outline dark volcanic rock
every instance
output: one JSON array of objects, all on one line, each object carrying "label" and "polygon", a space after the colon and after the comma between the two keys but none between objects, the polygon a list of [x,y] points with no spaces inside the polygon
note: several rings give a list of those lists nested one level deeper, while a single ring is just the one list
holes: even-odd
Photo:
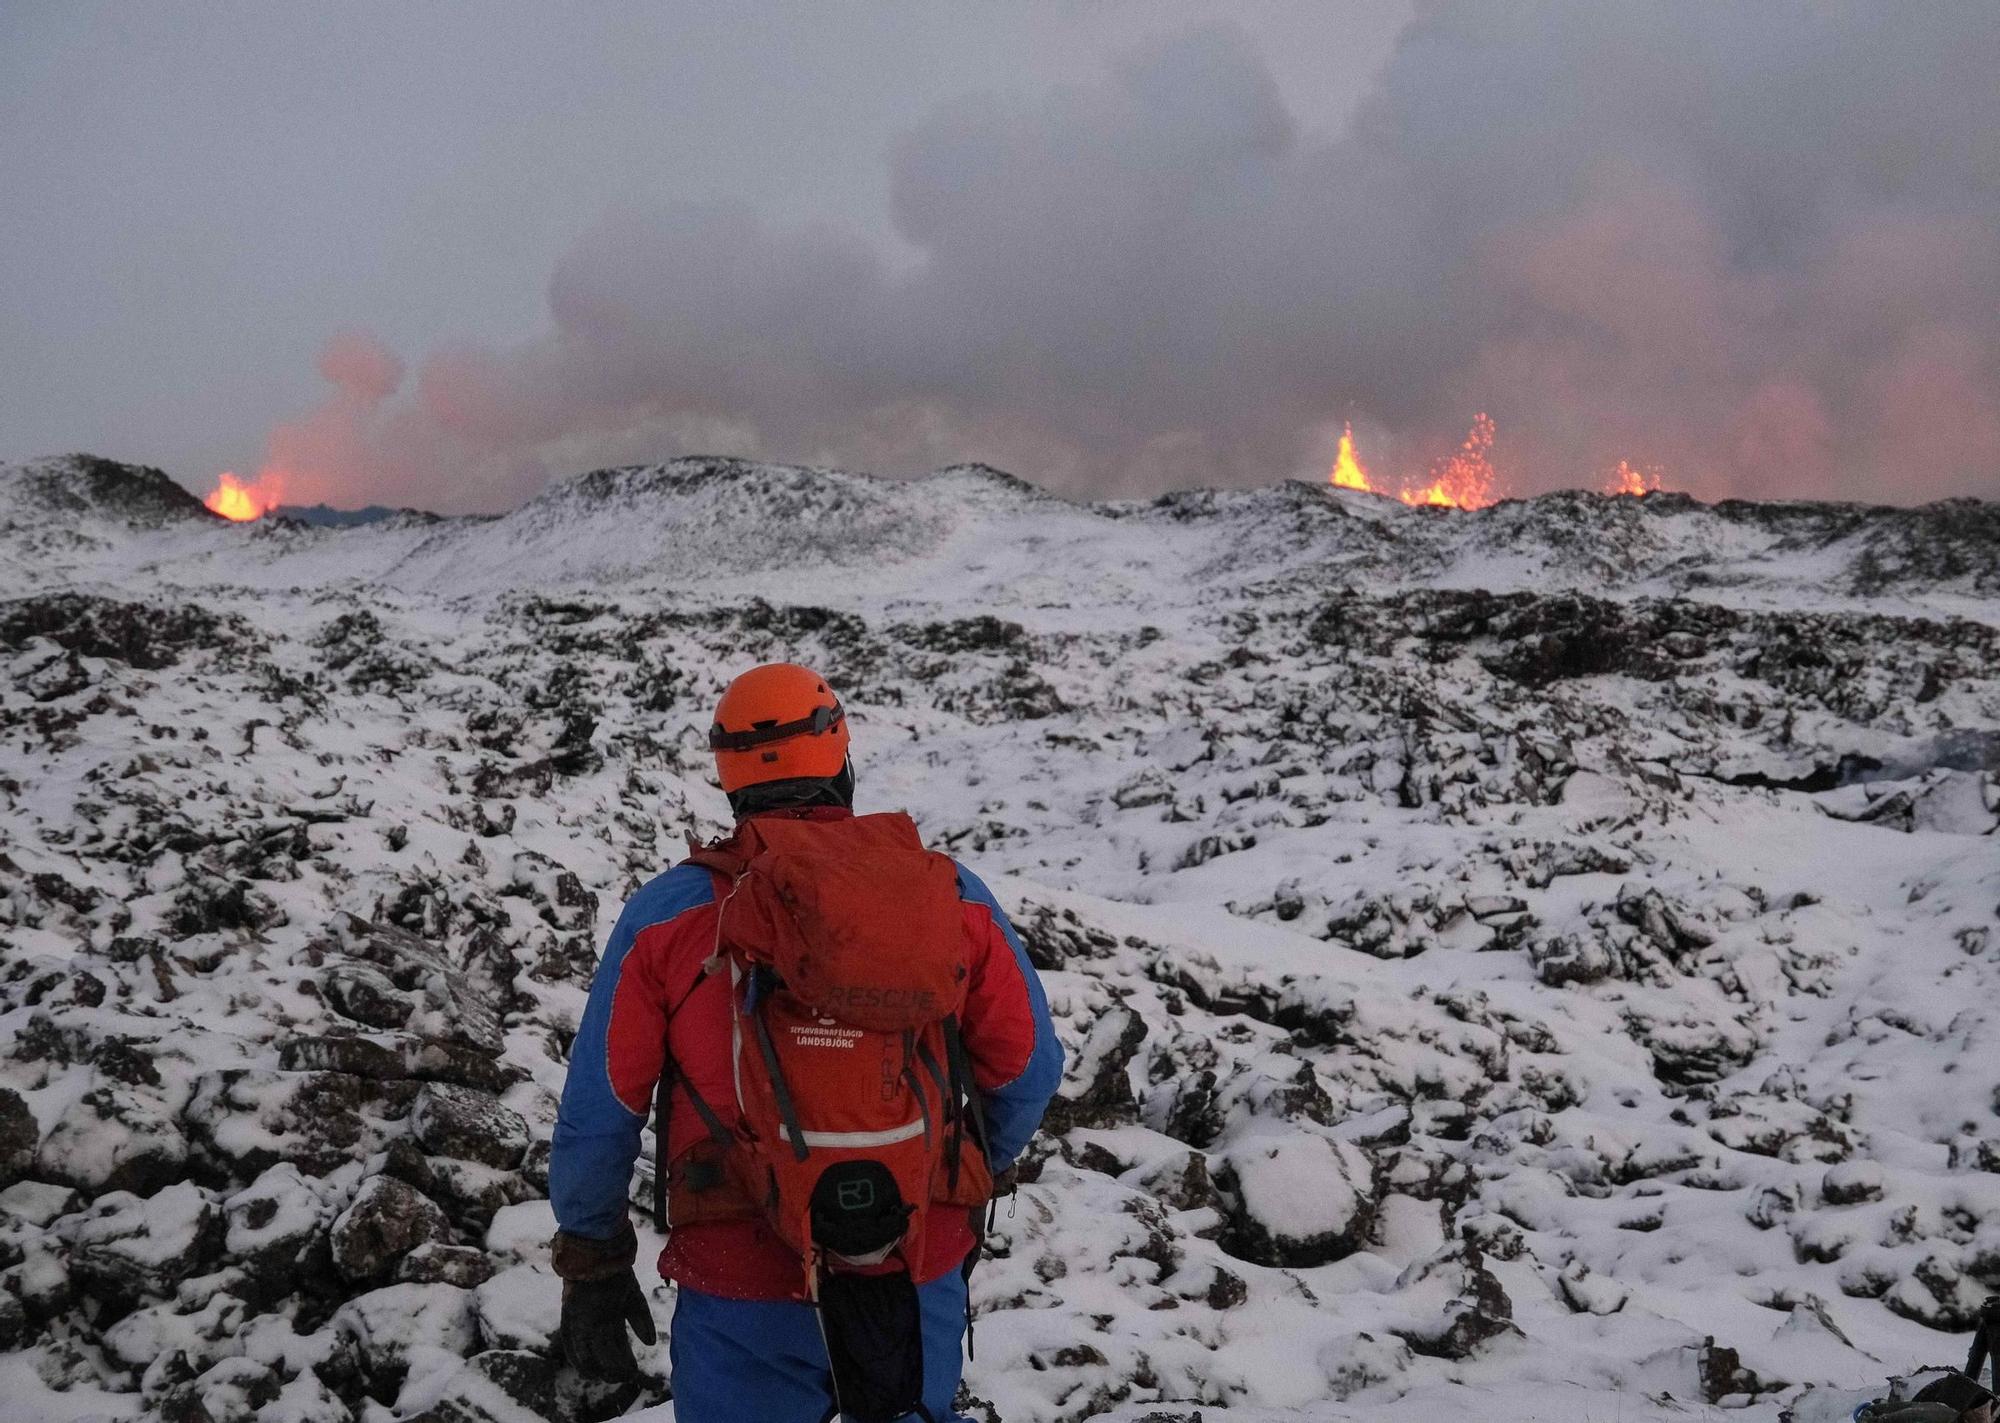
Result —
[{"label": "dark volcanic rock", "polygon": [[1357,1148],[1314,1133],[1295,1131],[1279,1134],[1266,1131],[1231,1152],[1229,1168],[1218,1175],[1218,1184],[1230,1208],[1229,1225],[1221,1243],[1230,1253],[1251,1262],[1276,1267],[1310,1267],[1337,1261],[1368,1245],[1378,1208],[1372,1166]]},{"label": "dark volcanic rock", "polygon": [[520,1174],[473,1162],[439,1156],[424,1159],[432,1183],[427,1193],[444,1206],[453,1222],[469,1238],[483,1237],[498,1209],[536,1198],[540,1194]]},{"label": "dark volcanic rock", "polygon": [[402,1034],[368,1036],[331,1034],[323,1036],[303,1036],[287,1039],[280,1048],[280,1066],[289,1071],[317,1071],[347,1074],[379,1081],[435,1081],[497,1094],[525,1078],[525,1070],[461,1043]]},{"label": "dark volcanic rock", "polygon": [[85,1212],[57,1223],[57,1232],[71,1245],[70,1266],[80,1289],[120,1310],[144,1297],[170,1295],[178,1283],[200,1272],[220,1254],[224,1240],[224,1215],[207,1193],[192,1184],[181,1183],[144,1200],[127,1192],[114,1192],[99,1199]]},{"label": "dark volcanic rock", "polygon": [[153,671],[171,666],[189,649],[222,647],[251,637],[248,627],[239,620],[220,617],[197,606],[159,607],[64,592],[0,604],[0,648],[18,650],[31,638],[44,638],[74,654]]},{"label": "dark volcanic rock", "polygon": [[320,984],[327,1001],[341,1014],[366,1026],[381,1029],[395,1029],[404,1026],[416,1009],[415,1000],[401,992],[387,974],[370,965],[362,963],[341,963],[329,967],[321,976]]},{"label": "dark volcanic rock", "polygon": [[419,1092],[412,1113],[412,1125],[418,1141],[432,1154],[453,1157],[506,1170],[519,1166],[528,1145],[527,1126],[521,1117],[490,1094],[445,1083],[430,1083]]},{"label": "dark volcanic rock", "polygon": [[1467,1240],[1406,1273],[1405,1283],[1443,1274],[1456,1282],[1456,1296],[1433,1327],[1398,1332],[1416,1354],[1453,1360],[1466,1359],[1497,1338],[1521,1332],[1512,1319],[1512,1301],[1498,1280],[1486,1266],[1484,1254]]},{"label": "dark volcanic rock", "polygon": [[1147,1023],[1136,1012],[1121,1006],[1098,1019],[1046,1115],[1044,1128],[1055,1135],[1077,1127],[1102,1126],[1134,1119],[1136,1103],[1127,1069],[1148,1035]]},{"label": "dark volcanic rock", "polygon": [[24,1100],[12,1089],[0,1088],[0,1190],[12,1184],[26,1174],[34,1159],[40,1135],[38,1124]]},{"label": "dark volcanic rock", "polygon": [[283,1072],[234,1068],[202,1076],[182,1119],[196,1148],[215,1172],[239,1180],[249,1180],[280,1160],[292,1161],[308,1174],[322,1175],[351,1160],[384,1149],[389,1139],[402,1134],[396,1119],[406,1117],[419,1087],[413,1082],[376,1080],[339,1072]]},{"label": "dark volcanic rock", "polygon": [[444,1283],[470,1289],[482,1284],[495,1273],[494,1263],[484,1252],[474,1247],[433,1243],[416,1246],[398,1262],[395,1276],[398,1281],[421,1283]]},{"label": "dark volcanic rock", "polygon": [[1612,976],[1618,966],[1612,950],[1593,935],[1570,935],[1532,943],[1528,947],[1529,958],[1538,979],[1547,986],[1587,985]]},{"label": "dark volcanic rock", "polygon": [[129,1191],[146,1196],[182,1178],[186,1171],[188,1145],[180,1130],[144,1097],[95,1088],[81,1097],[56,1120],[39,1146],[34,1173],[37,1177],[77,1187],[86,1192]]},{"label": "dark volcanic rock", "polygon": [[574,1413],[558,1390],[554,1363],[534,1352],[510,1348],[495,1348],[474,1356],[466,1365],[435,1390],[435,1397],[418,1411],[405,1416],[408,1423],[509,1423],[523,1416],[523,1410],[537,1418],[599,1415]]},{"label": "dark volcanic rock", "polygon": [[326,1228],[325,1211],[320,1198],[291,1162],[274,1165],[251,1185],[225,1202],[227,1258],[251,1280],[252,1303],[278,1300],[300,1287],[302,1273],[324,1264]]},{"label": "dark volcanic rock", "polygon": [[423,1357],[435,1361],[441,1355],[467,1356],[477,1350],[478,1338],[469,1291],[446,1284],[401,1283],[375,1289],[347,1301],[333,1316],[333,1328],[350,1343],[360,1379],[375,1400],[395,1400],[410,1372],[414,1358]]},{"label": "dark volcanic rock", "polygon": [[450,1228],[442,1209],[406,1182],[390,1176],[374,1176],[364,1182],[351,1205],[333,1222],[330,1238],[333,1264],[344,1278],[359,1281],[384,1276],[401,1257],[423,1244],[450,1241]]},{"label": "dark volcanic rock", "polygon": [[233,930],[261,932],[287,923],[286,912],[268,895],[242,879],[233,881],[206,875],[193,875],[177,896],[165,926],[171,938],[186,939],[200,935]]}]

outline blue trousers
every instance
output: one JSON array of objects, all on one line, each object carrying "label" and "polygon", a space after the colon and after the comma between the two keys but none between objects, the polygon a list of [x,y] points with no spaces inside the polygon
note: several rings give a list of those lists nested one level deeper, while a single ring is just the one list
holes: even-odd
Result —
[{"label": "blue trousers", "polygon": [[[730,1300],[680,1287],[670,1329],[670,1353],[676,1423],[822,1423],[833,1407],[828,1360],[813,1307],[804,1303]],[[962,1339],[967,1319],[967,1288],[959,1272],[954,1271],[918,1288],[924,1372],[923,1401],[937,1423],[965,1423],[950,1407],[962,1375]]]}]

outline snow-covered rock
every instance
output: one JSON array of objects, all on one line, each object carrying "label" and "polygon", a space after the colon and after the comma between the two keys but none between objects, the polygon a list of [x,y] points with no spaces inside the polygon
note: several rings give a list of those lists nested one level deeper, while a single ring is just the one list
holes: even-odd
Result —
[{"label": "snow-covered rock", "polygon": [[125,1191],[102,1195],[86,1210],[55,1222],[54,1230],[69,1246],[71,1271],[83,1292],[116,1304],[173,1294],[175,1287],[216,1259],[224,1242],[223,1216],[209,1192],[184,1181],[143,1200]]},{"label": "snow-covered rock", "polygon": [[[616,1411],[553,1359],[546,1160],[567,1054],[604,932],[625,896],[721,821],[703,736],[722,681],[759,659],[817,663],[847,696],[865,809],[901,805],[996,890],[1044,977],[1070,1069],[971,1287],[980,1318],[969,1390],[1008,1421],[1422,1418],[1672,1418],[1719,1406],[1771,1423],[1940,1356],[2000,1279],[2000,830],[2000,508],[1967,502],[1909,510],[1553,495],[1462,515],[1301,485],[1109,505],[1068,504],[976,466],[910,482],[709,459],[584,476],[499,519],[392,518],[353,529],[219,522],[155,471],[67,458],[0,473],[0,1370],[23,1414],[341,1423],[581,1418]],[[644,1159],[633,1194],[645,1261],[655,1250]],[[660,1350],[635,1401],[664,1399]]]},{"label": "snow-covered rock", "polygon": [[350,1204],[332,1223],[329,1238],[333,1265],[345,1278],[359,1282],[384,1276],[401,1258],[422,1245],[450,1240],[450,1228],[442,1209],[414,1187],[395,1177],[383,1175],[367,1178]]}]

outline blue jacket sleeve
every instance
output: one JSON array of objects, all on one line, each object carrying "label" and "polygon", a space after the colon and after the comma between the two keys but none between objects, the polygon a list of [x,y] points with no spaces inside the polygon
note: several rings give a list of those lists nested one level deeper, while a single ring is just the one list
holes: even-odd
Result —
[{"label": "blue jacket sleeve", "polygon": [[713,898],[712,877],[693,866],[679,866],[649,881],[627,904],[611,934],[594,975],[584,1013],[571,1048],[569,1066],[552,1140],[549,1170],[550,1197],[559,1228],[569,1234],[596,1239],[610,1238],[625,1226],[632,1168],[639,1154],[646,1114],[627,1106],[612,1088],[609,1057],[612,1020],[625,963],[639,934]]},{"label": "blue jacket sleeve", "polygon": [[1025,992],[1027,1012],[1032,1021],[1032,1046],[1020,1074],[982,1093],[989,1137],[989,1156],[996,1172],[1012,1164],[1032,1137],[1063,1077],[1064,1052],[1055,1032],[1044,988],[1015,930],[986,885],[968,869],[959,866],[960,897],[987,909],[1011,954]]}]

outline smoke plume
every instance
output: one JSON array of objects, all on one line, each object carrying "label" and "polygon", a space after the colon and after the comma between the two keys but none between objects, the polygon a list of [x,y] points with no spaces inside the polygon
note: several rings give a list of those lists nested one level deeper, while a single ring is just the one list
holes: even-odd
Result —
[{"label": "smoke plume", "polygon": [[550,278],[547,330],[511,349],[456,347],[430,354],[407,391],[395,358],[358,336],[328,348],[326,405],[274,435],[272,454],[300,483],[344,499],[496,508],[578,468],[702,450],[905,472],[981,458],[1068,493],[1130,496],[1178,486],[1325,476],[1343,420],[1352,420],[1371,464],[1418,468],[1459,440],[1476,410],[1496,417],[1501,476],[1515,493],[1598,482],[1619,459],[1665,468],[1669,484],[1705,495],[1852,497],[1901,502],[2000,487],[2000,7],[1984,3],[1885,6],[1833,0],[1611,5],[1579,0],[1503,5],[1425,3],[1346,134],[1303,134],[1250,40],[1231,25],[1194,31],[1028,106],[977,96],[938,109],[888,153],[895,228],[919,258],[900,266],[852,234],[775,228],[753,211],[726,207],[609,215],[573,247]]}]

